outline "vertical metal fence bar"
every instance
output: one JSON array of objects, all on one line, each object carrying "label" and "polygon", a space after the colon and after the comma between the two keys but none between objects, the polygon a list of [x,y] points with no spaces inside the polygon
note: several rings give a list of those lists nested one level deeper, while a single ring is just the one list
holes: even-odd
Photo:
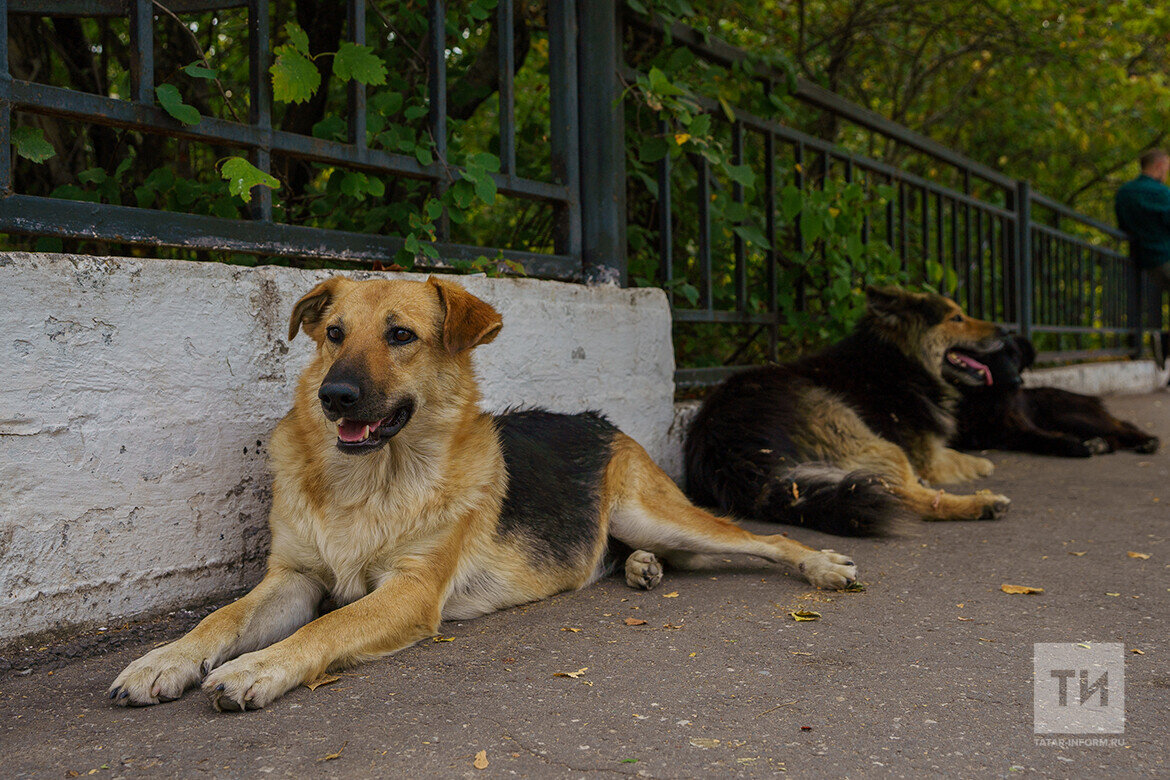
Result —
[{"label": "vertical metal fence bar", "polygon": [[[445,170],[448,153],[447,120],[446,18],[445,0],[429,0],[428,96],[429,100],[428,124],[434,145],[435,155],[441,169]],[[436,226],[436,234],[440,241],[448,241],[450,234],[450,219],[445,209]],[[435,183],[435,195],[440,198],[448,186],[448,182],[441,180]]]},{"label": "vertical metal fence bar", "polygon": [[[248,6],[249,86],[249,122],[261,130],[263,143],[251,152],[252,164],[265,173],[271,173],[271,109],[272,103],[269,78],[269,62],[271,49],[269,8],[267,0],[249,0]],[[253,188],[249,211],[253,219],[267,222],[273,220],[272,192],[268,187],[258,186]]]},{"label": "vertical metal fence bar", "polygon": [[894,186],[894,180],[892,176],[886,177],[886,183],[889,188],[890,196],[885,206],[885,222],[886,240],[892,252],[896,250],[894,209],[897,191]]},{"label": "vertical metal fence bar", "polygon": [[960,291],[963,287],[960,272],[959,229],[959,222],[958,217],[959,205],[956,200],[950,199],[950,265],[955,275],[955,288],[952,292],[958,301]]},{"label": "vertical metal fence bar", "polygon": [[[347,85],[349,142],[361,149],[365,149],[367,145],[367,98],[365,85],[355,80],[350,80]],[[347,0],[348,40],[353,43],[362,46],[366,45],[366,0]]]},{"label": "vertical metal fence bar", "polygon": [[581,145],[580,181],[580,200],[582,216],[582,252],[583,268],[587,281],[625,284],[627,277],[626,243],[625,239],[626,201],[624,110],[620,102],[621,92],[617,72],[621,55],[618,5],[616,0],[593,0],[577,4],[578,40],[588,47],[588,55],[578,58],[580,138],[585,142]]},{"label": "vertical metal fence bar", "polygon": [[[747,261],[745,240],[737,233],[733,233],[735,310],[741,312],[746,311],[747,305],[747,293],[746,270]],[[734,122],[732,128],[733,163],[738,166],[744,164],[744,132],[742,123]],[[738,204],[743,205],[745,196],[744,187],[737,181],[733,181],[733,201]]]},{"label": "vertical metal fence bar", "polygon": [[976,310],[979,318],[986,319],[987,315],[986,304],[985,275],[985,256],[983,242],[984,238],[983,229],[983,209],[976,208],[975,213],[974,254],[977,280],[977,298],[978,304]]},{"label": "vertical metal fence bar", "polygon": [[901,266],[904,271],[908,270],[908,263],[907,206],[906,202],[908,189],[904,181],[899,181],[898,192],[898,217],[899,221],[898,230],[898,243],[900,252]]},{"label": "vertical metal fence bar", "polygon": [[[671,283],[673,279],[673,243],[672,220],[672,194],[671,190],[672,162],[669,152],[659,162],[657,179],[659,191],[657,200],[659,231],[659,247],[660,263],[659,276],[661,284],[666,288],[668,297],[673,301],[673,293],[671,289]],[[664,137],[669,131],[669,124],[664,120],[659,121],[659,131]]]},{"label": "vertical metal fence bar", "polygon": [[945,254],[944,231],[944,211],[943,198],[941,193],[936,193],[934,213],[935,219],[935,233],[936,257],[941,269],[942,277],[938,288],[946,294],[952,294],[946,287],[946,277],[947,259]]},{"label": "vertical metal fence bar", "polygon": [[8,0],[0,0],[0,198],[12,193],[13,185],[11,136],[13,118],[11,108],[11,78],[9,70],[8,53]]},{"label": "vertical metal fence bar", "polygon": [[[765,134],[765,149],[764,154],[766,199],[765,236],[769,246],[766,255],[766,264],[765,275],[767,288],[766,301],[767,309],[771,317],[768,329],[768,359],[775,361],[778,357],[779,316],[777,302],[777,265],[779,256],[777,248],[776,214],[775,135],[770,131]],[[770,94],[773,85],[769,82],[767,90]]]},{"label": "vertical metal fence bar", "polygon": [[1020,334],[1030,340],[1032,331],[1031,246],[1031,203],[1030,186],[1028,182],[1022,180],[1017,183],[1015,197],[1016,213],[1015,292],[1016,310],[1015,314],[1018,321]]},{"label": "vertical metal fence bar", "polygon": [[[793,154],[794,186],[803,193],[805,184],[805,151],[803,143],[797,142],[793,148]],[[805,275],[802,271],[796,278],[795,283],[794,300],[797,311],[802,312],[806,311],[806,282]],[[799,224],[800,215],[798,214],[797,223],[794,227],[794,247],[797,254],[801,256],[801,266],[805,264],[804,254],[806,249],[803,233],[800,229]]]},{"label": "vertical metal fence bar", "polygon": [[549,36],[549,66],[551,161],[553,176],[570,191],[571,202],[557,205],[554,247],[557,253],[570,255],[580,259],[582,235],[579,202],[580,183],[579,176],[579,139],[577,79],[578,73],[577,50],[577,18],[574,0],[560,0],[549,4],[548,14]]},{"label": "vertical metal fence bar", "polygon": [[514,52],[514,0],[499,0],[497,8],[497,26],[499,89],[499,154],[501,162],[501,171],[507,175],[516,175],[515,137],[514,84],[515,61]]},{"label": "vertical metal fence bar", "polygon": [[921,190],[920,223],[921,259],[923,280],[929,281],[928,261],[930,257],[930,192],[924,185]]},{"label": "vertical metal fence bar", "polygon": [[153,33],[153,3],[149,0],[132,0],[130,7],[130,28],[131,46],[130,51],[131,69],[130,73],[132,98],[137,102],[146,105],[154,105],[154,56]]},{"label": "vertical metal fence bar", "polygon": [[700,303],[703,309],[709,311],[713,309],[711,232],[710,195],[710,180],[709,165],[705,157],[699,156],[696,168],[697,185],[696,190],[697,204],[699,212],[699,263],[701,287],[700,292]]}]

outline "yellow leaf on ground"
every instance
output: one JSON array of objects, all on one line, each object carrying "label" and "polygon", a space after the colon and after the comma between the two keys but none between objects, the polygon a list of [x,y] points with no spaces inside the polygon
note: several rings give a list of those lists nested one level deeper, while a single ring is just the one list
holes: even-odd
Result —
[{"label": "yellow leaf on ground", "polygon": [[577,679],[583,675],[588,669],[588,667],[584,667],[575,672],[560,672],[554,673],[553,677],[561,677]]},{"label": "yellow leaf on ground", "polygon": [[1130,551],[1126,553],[1128,557],[1132,558],[1145,560],[1150,558],[1152,556],[1148,553]]},{"label": "yellow leaf on ground", "polygon": [[795,621],[813,621],[818,620],[822,615],[818,612],[807,610],[790,611],[789,614]]},{"label": "yellow leaf on ground", "polygon": [[1006,584],[1002,584],[1000,589],[1004,592],[1010,594],[1040,594],[1044,592],[1044,588]]},{"label": "yellow leaf on ground", "polygon": [[346,740],[341,747],[337,752],[328,754],[322,758],[318,759],[318,761],[329,761],[337,759],[341,757],[342,752],[348,743]]},{"label": "yellow leaf on ground", "polygon": [[1081,557],[1087,554],[1087,551],[1077,551],[1079,552],[1070,551],[1069,554],[1075,556]]},{"label": "yellow leaf on ground", "polygon": [[676,591],[662,595],[663,598],[677,598],[680,594]]},{"label": "yellow leaf on ground", "polygon": [[641,619],[633,618],[625,618],[624,623],[628,626],[637,626],[646,625],[647,621]]},{"label": "yellow leaf on ground", "polygon": [[450,642],[454,641],[455,637],[449,637],[437,636],[433,638],[433,642],[439,643],[440,642]]},{"label": "yellow leaf on ground", "polygon": [[578,633],[583,630],[579,628],[565,627],[560,630],[562,631],[566,631],[574,633]]},{"label": "yellow leaf on ground", "polygon": [[475,756],[473,763],[474,768],[481,770],[485,769],[489,766],[489,762],[487,758],[486,750],[480,750]]},{"label": "yellow leaf on ground", "polygon": [[708,738],[691,738],[689,741],[691,745],[699,748],[706,749],[716,747],[720,744],[720,740]]},{"label": "yellow leaf on ground", "polygon": [[341,679],[338,675],[323,674],[312,681],[304,684],[311,690],[314,690],[318,687],[335,682]]},{"label": "yellow leaf on ground", "polygon": [[1131,649],[1131,653],[1140,655],[1144,655],[1145,653],[1141,650],[1136,648],[1132,648],[1134,649]]}]

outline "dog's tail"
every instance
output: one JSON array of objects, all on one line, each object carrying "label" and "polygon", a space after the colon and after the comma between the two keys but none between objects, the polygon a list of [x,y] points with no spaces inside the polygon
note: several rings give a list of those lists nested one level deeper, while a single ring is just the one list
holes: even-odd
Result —
[{"label": "dog's tail", "polygon": [[797,465],[781,473],[768,482],[750,514],[758,519],[786,523],[844,536],[876,536],[889,532],[896,522],[905,518],[907,513],[886,482],[876,475],[862,471],[848,471],[828,463],[810,462]]}]

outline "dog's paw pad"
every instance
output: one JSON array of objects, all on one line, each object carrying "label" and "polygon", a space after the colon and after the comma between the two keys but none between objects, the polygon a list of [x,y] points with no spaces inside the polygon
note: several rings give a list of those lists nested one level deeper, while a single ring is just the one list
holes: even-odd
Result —
[{"label": "dog's paw pad", "polygon": [[1011,502],[1009,498],[999,495],[988,496],[988,502],[984,507],[982,513],[979,518],[981,520],[993,520],[1000,519],[1009,509]]},{"label": "dog's paw pad", "polygon": [[1111,449],[1108,441],[1100,437],[1094,437],[1083,442],[1084,446],[1088,449],[1090,453],[1096,455],[1108,453]]},{"label": "dog's paw pad", "polygon": [[1139,444],[1134,448],[1134,452],[1141,454],[1151,454],[1157,451],[1159,447],[1159,439],[1155,437],[1152,437]]},{"label": "dog's paw pad", "polygon": [[841,590],[856,581],[857,571],[856,565],[850,556],[841,554],[829,549],[808,555],[799,565],[799,570],[808,582],[814,586],[825,589]]},{"label": "dog's paw pad", "polygon": [[626,583],[633,588],[650,590],[657,586],[663,578],[663,568],[657,557],[653,553],[642,550],[637,550],[628,557],[625,564]]},{"label": "dog's paw pad", "polygon": [[260,709],[281,696],[297,684],[296,674],[279,662],[267,660],[261,655],[264,650],[244,655],[217,668],[205,678],[202,687],[216,709],[222,712]]}]

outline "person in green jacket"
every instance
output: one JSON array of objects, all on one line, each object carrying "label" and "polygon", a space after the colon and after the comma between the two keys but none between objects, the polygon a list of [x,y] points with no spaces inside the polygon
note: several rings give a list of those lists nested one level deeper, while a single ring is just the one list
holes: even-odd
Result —
[{"label": "person in green jacket", "polygon": [[[1170,155],[1164,149],[1151,149],[1140,157],[1141,172],[1138,177],[1122,186],[1116,194],[1114,205],[1119,227],[1129,235],[1131,256],[1138,266],[1148,272],[1158,291],[1148,303],[1153,322],[1163,331],[1161,298],[1164,291],[1170,290],[1170,188],[1164,183],[1170,173]],[[1154,349],[1159,368],[1164,368],[1167,353],[1170,349],[1170,333],[1163,332],[1154,341]]]}]

